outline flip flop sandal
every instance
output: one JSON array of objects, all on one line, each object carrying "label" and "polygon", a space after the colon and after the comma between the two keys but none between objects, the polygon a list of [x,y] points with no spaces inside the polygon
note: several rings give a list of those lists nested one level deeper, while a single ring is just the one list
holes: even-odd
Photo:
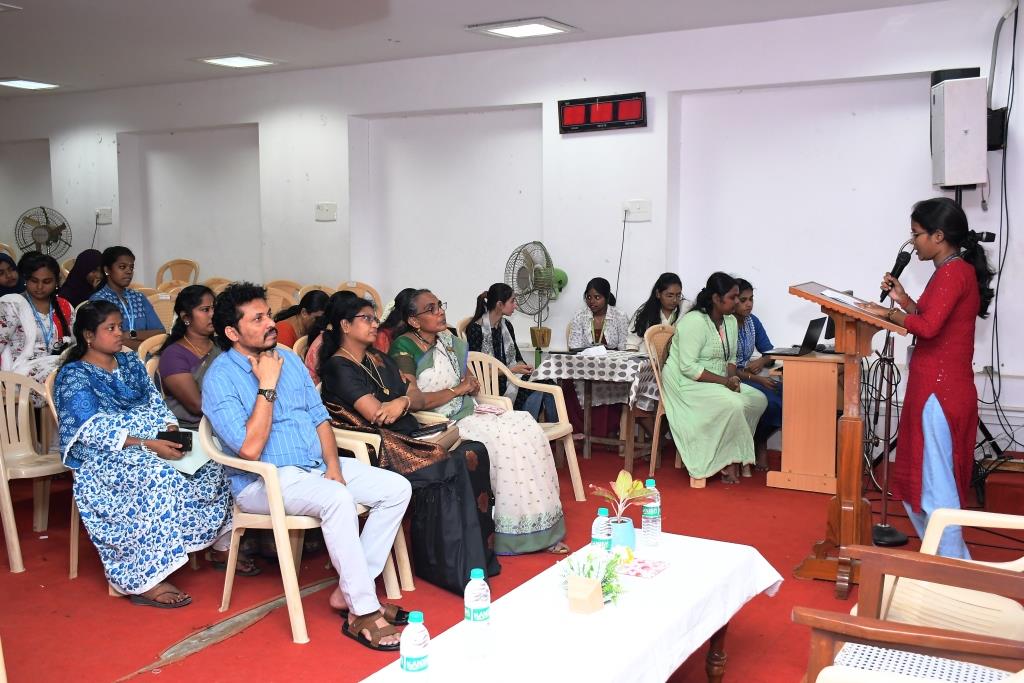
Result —
[{"label": "flip flop sandal", "polygon": [[569,548],[563,543],[559,542],[550,547],[546,549],[546,552],[553,554],[563,555],[569,553]]},{"label": "flip flop sandal", "polygon": [[135,605],[153,607],[164,609],[174,609],[186,606],[192,603],[192,599],[190,595],[183,600],[172,602],[162,602],[154,598],[170,594],[181,595],[181,592],[176,590],[166,590],[158,594],[153,598],[148,598],[141,595],[130,595],[129,598],[131,603]]},{"label": "flip flop sandal", "polygon": [[[403,626],[408,624],[409,612],[394,604],[387,603],[383,603],[380,610],[386,620],[394,626]],[[337,611],[341,617],[347,620],[349,613],[348,608],[343,608]]]},{"label": "flip flop sandal", "polygon": [[[398,629],[391,625],[380,627],[375,624],[376,620],[382,616],[379,610],[372,613],[358,617],[351,624],[346,620],[341,627],[341,631],[345,636],[350,638],[370,649],[378,651],[399,651],[400,644],[381,645],[380,642],[383,637],[400,634]],[[370,639],[363,635],[363,629],[371,634]]]},{"label": "flip flop sandal", "polygon": [[[236,562],[235,575],[238,576],[249,577],[259,575],[262,571],[260,567],[256,565],[253,559],[249,556],[240,554]],[[220,571],[226,571],[227,567],[227,560],[214,560],[212,554],[207,553],[206,558],[214,568]],[[242,569],[243,562],[249,562],[249,569]]]}]

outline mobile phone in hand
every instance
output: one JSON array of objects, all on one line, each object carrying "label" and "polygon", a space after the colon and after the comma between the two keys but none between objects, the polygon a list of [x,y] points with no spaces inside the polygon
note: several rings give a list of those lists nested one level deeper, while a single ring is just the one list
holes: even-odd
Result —
[{"label": "mobile phone in hand", "polygon": [[189,453],[192,449],[192,432],[188,431],[162,431],[158,433],[156,438],[173,442],[180,445],[182,453]]}]

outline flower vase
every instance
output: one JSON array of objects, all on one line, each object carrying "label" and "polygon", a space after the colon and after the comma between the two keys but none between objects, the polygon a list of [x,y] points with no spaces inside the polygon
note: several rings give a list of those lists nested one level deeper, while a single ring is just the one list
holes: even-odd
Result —
[{"label": "flower vase", "polygon": [[635,551],[636,549],[636,534],[634,524],[632,518],[612,518],[611,523],[612,534],[611,543],[612,547],[621,546],[627,547]]}]

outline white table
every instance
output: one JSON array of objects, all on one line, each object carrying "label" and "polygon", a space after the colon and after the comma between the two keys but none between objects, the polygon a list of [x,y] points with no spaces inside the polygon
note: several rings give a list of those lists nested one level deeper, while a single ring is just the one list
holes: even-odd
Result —
[{"label": "white table", "polygon": [[[711,640],[706,669],[709,681],[721,681],[725,666],[724,639],[729,620],[752,598],[762,593],[774,596],[783,578],[753,547],[669,534],[663,534],[657,553],[671,565],[654,578],[623,577],[625,592],[616,604],[589,615],[571,614],[561,583],[561,567],[556,564],[494,602],[491,609],[491,647],[482,658],[472,659],[465,623],[460,623],[432,639],[430,647],[430,679],[436,682],[481,680],[529,683],[558,680],[621,683],[628,681],[663,682],[703,643]],[[378,683],[415,680],[401,671],[397,661],[364,680]],[[430,614],[426,614],[426,625],[430,628]]]}]

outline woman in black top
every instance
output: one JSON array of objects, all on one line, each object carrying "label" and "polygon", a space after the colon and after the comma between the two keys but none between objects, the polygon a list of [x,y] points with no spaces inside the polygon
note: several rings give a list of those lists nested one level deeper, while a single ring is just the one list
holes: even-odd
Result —
[{"label": "woman in black top", "polygon": [[[408,478],[413,486],[413,512],[412,535],[414,562],[418,576],[460,593],[468,579],[469,569],[481,565],[490,576],[499,573],[500,567],[493,553],[494,527],[492,512],[494,503],[488,454],[483,444],[473,441],[463,441],[451,449],[443,461],[425,462],[415,440],[394,438],[389,432],[407,437],[421,426],[410,412],[422,408],[430,394],[420,393],[414,382],[406,384],[394,360],[372,347],[380,322],[371,303],[353,294],[333,298],[325,314],[327,321],[320,350],[318,372],[321,379],[321,395],[333,415],[340,420],[375,426],[391,456],[392,467]],[[452,488],[452,501],[466,499],[467,508],[455,503],[446,507],[439,498],[456,478],[463,479],[470,495],[461,496]],[[463,565],[472,559],[472,566],[462,568],[447,544],[452,544],[458,553],[465,553]],[[482,547],[471,544],[470,539],[478,532]]]},{"label": "woman in black top", "polygon": [[[478,296],[474,315],[465,331],[467,342],[470,350],[485,353],[494,357],[506,366],[513,374],[528,375],[534,370],[524,360],[518,347],[513,326],[507,317],[515,311],[516,303],[511,286],[503,283],[496,283]],[[558,418],[553,396],[549,393],[533,391],[510,385],[504,376],[499,376],[499,392],[513,400],[514,409],[527,411],[538,421],[542,407],[549,422]]]}]

